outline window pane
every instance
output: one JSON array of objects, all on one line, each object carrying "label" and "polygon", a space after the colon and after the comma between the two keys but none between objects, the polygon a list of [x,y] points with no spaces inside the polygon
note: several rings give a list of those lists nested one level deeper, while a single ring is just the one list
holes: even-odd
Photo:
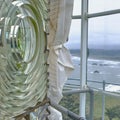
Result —
[{"label": "window pane", "polygon": [[120,9],[120,0],[89,0],[89,13],[94,13],[106,11],[110,10],[119,9]]},{"label": "window pane", "polygon": [[[81,26],[81,20],[72,20],[72,22],[69,36],[68,37],[68,42],[64,45],[70,50],[72,59],[74,65],[74,69],[70,76],[69,77],[64,87],[64,90],[75,89],[77,88],[78,90],[80,87],[80,42]],[[77,114],[79,114],[79,94],[73,94],[69,95],[64,95],[64,96],[61,102],[60,103],[60,104],[73,112]],[[63,119],[66,120],[73,120],[72,118],[68,117],[65,115],[63,115]]]},{"label": "window pane", "polygon": [[68,39],[68,43],[67,41],[66,46],[70,49],[80,49],[80,43],[79,45],[80,41],[80,37],[81,31],[80,33],[81,29],[81,20],[72,20],[70,31],[70,33]]},{"label": "window pane", "polygon": [[80,38],[81,24],[81,20],[72,20],[72,23],[69,36],[68,41],[66,44],[66,45],[70,50],[72,57],[72,59],[74,66],[75,69],[73,71],[70,77],[68,78],[71,78],[67,81],[67,85],[68,83],[71,87],[72,84],[73,88],[80,87],[78,86],[80,83]]},{"label": "window pane", "polygon": [[73,15],[80,15],[81,13],[81,0],[74,0]]},{"label": "window pane", "polygon": [[[118,15],[114,15],[103,17],[91,19],[89,21],[89,37],[88,46],[89,50],[88,69],[88,80],[92,80],[100,82],[103,82],[103,80],[107,82],[114,83],[114,82],[119,83],[120,81],[120,26],[120,14],[116,14]],[[98,83],[96,83],[96,85],[89,82],[87,83],[97,87],[103,87]]]}]

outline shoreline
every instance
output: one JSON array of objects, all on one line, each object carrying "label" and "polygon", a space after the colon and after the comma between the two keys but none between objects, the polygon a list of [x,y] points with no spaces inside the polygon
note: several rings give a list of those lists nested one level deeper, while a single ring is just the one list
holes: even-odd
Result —
[{"label": "shoreline", "polygon": [[[89,57],[88,55],[88,60],[91,59],[100,61],[99,60],[105,61],[103,60],[107,61],[118,62],[120,62],[120,58],[119,60],[114,58],[110,59],[111,58],[107,58],[103,57],[105,58],[101,57],[103,58],[99,57]],[[75,54],[71,54],[71,57],[76,57],[80,58],[81,57]]]}]

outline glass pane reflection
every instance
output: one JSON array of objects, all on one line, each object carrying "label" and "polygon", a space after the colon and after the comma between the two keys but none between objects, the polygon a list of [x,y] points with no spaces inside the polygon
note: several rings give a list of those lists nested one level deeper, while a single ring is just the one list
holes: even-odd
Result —
[{"label": "glass pane reflection", "polygon": [[94,13],[106,11],[110,10],[119,9],[120,9],[120,0],[89,0],[89,13]]},{"label": "glass pane reflection", "polygon": [[90,82],[87,83],[91,85],[92,86],[98,88],[99,88],[103,87],[101,86],[103,81],[113,83],[115,82],[118,83],[120,82],[120,26],[119,20],[120,22],[120,14],[116,14],[118,15],[114,15],[103,17],[91,19],[89,21],[89,37],[88,46],[89,50],[88,65],[88,81],[90,80],[94,81],[101,82],[101,85],[97,85]]}]

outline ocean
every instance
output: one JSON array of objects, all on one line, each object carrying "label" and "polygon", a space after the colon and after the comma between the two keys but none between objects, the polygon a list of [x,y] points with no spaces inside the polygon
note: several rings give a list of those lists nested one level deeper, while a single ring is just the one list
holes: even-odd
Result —
[{"label": "ocean", "polygon": [[[113,59],[111,60],[102,59],[92,58],[88,58],[88,62],[87,67],[88,67],[87,76],[87,85],[90,87],[98,89],[99,87],[99,89],[103,89],[103,80],[105,84],[105,90],[115,92],[120,92],[120,61],[114,60]],[[72,85],[71,89],[72,88],[78,88],[80,84],[80,58],[78,54],[72,53],[72,59],[74,66],[74,70],[69,77],[68,81],[67,82],[67,86],[70,87]]]}]

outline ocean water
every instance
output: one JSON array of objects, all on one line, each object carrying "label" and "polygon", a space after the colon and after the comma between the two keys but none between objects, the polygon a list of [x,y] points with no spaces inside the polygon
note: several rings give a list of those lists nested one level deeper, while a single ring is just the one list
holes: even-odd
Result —
[{"label": "ocean water", "polygon": [[[87,80],[88,80],[87,82],[88,86],[95,88],[99,88],[102,89],[103,87],[103,82],[104,80],[106,84],[105,85],[105,90],[109,91],[113,91],[116,92],[114,91],[120,92],[120,62],[107,60],[93,59],[88,59],[88,63],[87,65],[88,69],[87,74]],[[73,84],[73,86],[77,86],[80,85],[80,57],[74,55],[73,54],[72,59],[74,66],[75,69],[74,70],[70,76],[70,80],[67,81],[68,84]],[[77,79],[75,80],[71,80],[71,78]]]}]

